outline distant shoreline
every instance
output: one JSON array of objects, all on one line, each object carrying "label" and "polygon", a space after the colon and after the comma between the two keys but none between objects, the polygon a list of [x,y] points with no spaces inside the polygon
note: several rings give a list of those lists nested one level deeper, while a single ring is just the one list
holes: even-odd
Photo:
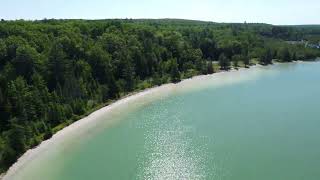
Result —
[{"label": "distant shoreline", "polygon": [[[232,75],[238,72],[247,72],[250,70],[252,71],[257,68],[264,67],[261,65],[254,65],[249,68],[240,68],[237,70],[233,69],[229,71],[220,71],[216,73],[207,75],[200,75],[185,79],[180,82],[176,84],[171,83],[165,84],[155,87],[143,90],[144,91],[133,92],[116,101],[111,104],[104,107],[75,122],[59,131],[55,134],[49,139],[42,142],[36,148],[30,149],[19,158],[17,162],[12,165],[7,172],[0,175],[0,180],[10,180],[11,177],[15,176],[16,172],[23,168],[27,165],[29,161],[35,159],[40,154],[45,151],[49,149],[54,145],[65,140],[65,138],[72,136],[74,133],[78,133],[92,127],[102,121],[101,118],[109,114],[114,110],[133,101],[137,101],[148,96],[152,97],[165,92],[171,92],[174,88],[179,87],[177,88],[183,87],[189,85],[190,87],[194,86],[193,82],[194,83],[201,80],[205,81],[207,77],[208,78],[215,77],[221,80],[224,80],[221,78],[226,76],[226,74]],[[297,61],[293,63],[300,63],[305,61]],[[279,64],[283,64],[281,63],[274,63],[274,65]]]}]

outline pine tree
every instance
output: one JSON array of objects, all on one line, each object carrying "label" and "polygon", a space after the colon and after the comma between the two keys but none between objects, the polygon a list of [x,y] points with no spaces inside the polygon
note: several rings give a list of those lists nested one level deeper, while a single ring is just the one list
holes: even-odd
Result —
[{"label": "pine tree", "polygon": [[176,83],[180,81],[181,81],[180,73],[178,67],[177,61],[178,60],[174,59],[169,60],[171,61],[171,81],[175,83]]},{"label": "pine tree", "polygon": [[292,60],[290,53],[288,48],[287,47],[285,48],[281,51],[281,60],[284,62],[291,62]]},{"label": "pine tree", "polygon": [[230,68],[230,64],[231,66],[230,60],[226,57],[224,53],[222,53],[219,57],[219,63],[221,70],[229,70]]},{"label": "pine tree", "polygon": [[213,74],[214,72],[213,65],[212,61],[209,61],[207,64],[207,73],[209,74]]}]

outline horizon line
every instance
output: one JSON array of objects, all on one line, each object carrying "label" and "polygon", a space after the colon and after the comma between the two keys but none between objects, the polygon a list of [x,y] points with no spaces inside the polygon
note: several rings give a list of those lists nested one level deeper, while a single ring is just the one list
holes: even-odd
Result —
[{"label": "horizon line", "polygon": [[193,19],[175,18],[128,18],[130,17],[122,18],[53,18],[55,17],[49,18],[46,17],[41,19],[34,18],[36,19],[27,19],[21,18],[11,19],[7,19],[1,18],[1,21],[35,21],[54,20],[83,20],[87,21],[110,20],[177,20],[192,21],[203,22],[221,24],[246,24],[244,23],[251,24],[263,24],[277,26],[316,26],[320,25],[320,24],[309,24],[311,23],[305,24],[275,24],[264,22],[249,22],[245,21],[241,22],[228,22],[204,20],[197,19]]}]

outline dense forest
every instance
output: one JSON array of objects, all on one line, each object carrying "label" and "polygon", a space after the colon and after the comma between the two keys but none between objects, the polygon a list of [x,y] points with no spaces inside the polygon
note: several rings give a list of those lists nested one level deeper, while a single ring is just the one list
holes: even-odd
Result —
[{"label": "dense forest", "polygon": [[307,47],[304,42],[320,43],[320,26],[276,26],[265,24],[222,24],[210,22],[171,19],[153,20],[144,19],[138,20],[127,19],[119,20],[50,20],[46,19],[39,21],[9,21],[1,20],[0,25],[0,172],[4,172],[27,150],[37,145],[42,141],[51,137],[54,133],[98,108],[104,106],[121,97],[131,92],[136,91],[170,82],[178,82],[182,79],[202,74],[210,74],[223,70],[241,67],[248,67],[253,64],[258,63],[265,65],[271,64],[275,61],[286,62],[297,60],[313,60],[320,55],[320,49]]}]

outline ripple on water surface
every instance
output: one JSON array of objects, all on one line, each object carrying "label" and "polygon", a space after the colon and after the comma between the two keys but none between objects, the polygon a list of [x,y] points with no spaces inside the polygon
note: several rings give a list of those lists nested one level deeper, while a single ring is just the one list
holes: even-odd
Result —
[{"label": "ripple on water surface", "polygon": [[[137,179],[152,179],[156,180],[165,179],[205,179],[207,175],[205,173],[206,153],[204,144],[195,148],[196,144],[193,134],[195,132],[194,128],[187,126],[184,122],[184,118],[179,108],[183,102],[183,99],[176,97],[176,98],[160,102],[155,105],[150,106],[145,110],[148,112],[141,123],[141,128],[148,126],[145,136],[145,152],[141,155],[140,162],[139,171]],[[177,108],[170,108],[173,106]]]}]

